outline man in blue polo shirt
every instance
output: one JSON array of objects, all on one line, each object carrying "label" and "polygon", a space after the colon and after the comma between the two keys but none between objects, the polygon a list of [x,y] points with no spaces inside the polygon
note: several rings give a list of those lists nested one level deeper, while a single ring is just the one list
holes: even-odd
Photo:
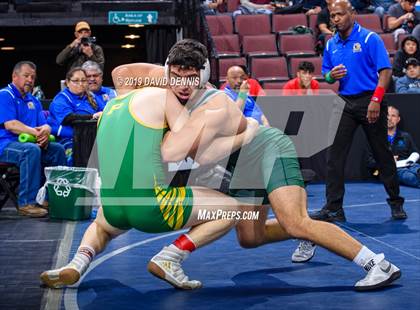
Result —
[{"label": "man in blue polo shirt", "polygon": [[390,206],[393,219],[405,219],[407,216],[403,208],[404,199],[400,195],[400,190],[393,156],[387,145],[387,109],[382,100],[391,76],[391,66],[386,50],[382,41],[376,33],[362,27],[354,21],[354,13],[351,4],[346,0],[336,0],[332,5],[330,12],[331,20],[337,30],[337,34],[328,41],[324,53],[322,70],[327,82],[332,83],[339,79],[339,93],[346,103],[340,123],[333,144],[329,149],[327,163],[327,172],[326,189],[327,203],[321,210],[311,215],[315,219],[330,221],[346,221],[343,209],[344,185],[344,170],[346,161],[355,131],[361,125],[366,135],[376,160],[379,164],[382,175],[382,181],[389,196],[387,201]]},{"label": "man in blue polo shirt", "polygon": [[86,61],[81,68],[85,70],[88,81],[88,86],[90,91],[93,92],[96,98],[96,101],[101,110],[103,110],[107,102],[115,97],[116,97],[116,93],[114,89],[107,87],[102,86],[103,80],[103,72],[99,64],[93,61]]},{"label": "man in blue polo shirt", "polygon": [[[36,68],[35,64],[29,61],[23,61],[16,64],[13,70],[12,81],[8,86],[0,90],[0,123],[4,124],[4,128],[0,128],[0,161],[14,164],[19,167],[20,173],[20,179],[18,203],[19,205],[19,214],[34,217],[42,217],[46,215],[48,211],[36,206],[36,196],[40,186],[41,180],[42,166],[51,166],[64,165],[66,161],[63,147],[57,143],[49,143],[49,137],[51,129],[46,123],[41,104],[31,93],[34,86],[36,75]],[[18,142],[18,135],[21,133],[27,133],[36,137],[37,143],[22,143]]]},{"label": "man in blue polo shirt", "polygon": [[258,121],[260,125],[269,126],[269,123],[267,119],[264,115],[261,109],[257,104],[253,98],[248,94],[249,90],[249,85],[246,79],[247,75],[244,69],[236,65],[229,68],[227,72],[227,80],[228,84],[224,90],[227,95],[234,101],[235,101],[239,108],[242,110],[245,117],[251,117]]}]

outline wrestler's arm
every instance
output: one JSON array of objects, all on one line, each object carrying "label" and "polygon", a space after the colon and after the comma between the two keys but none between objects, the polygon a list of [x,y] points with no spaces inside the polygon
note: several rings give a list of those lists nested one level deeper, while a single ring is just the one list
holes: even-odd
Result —
[{"label": "wrestler's arm", "polygon": [[112,72],[112,77],[115,89],[118,95],[121,95],[127,93],[132,90],[143,87],[147,86],[166,87],[164,80],[165,75],[163,66],[156,65],[147,63],[135,63],[131,64],[127,64],[116,67]]},{"label": "wrestler's arm", "polygon": [[227,96],[216,96],[210,100],[211,102],[207,103],[193,112],[187,122],[182,126],[176,126],[177,120],[180,114],[179,109],[179,103],[173,101],[174,95],[168,91],[168,99],[166,107],[166,118],[171,129],[164,137],[161,148],[162,157],[164,161],[176,161],[181,160],[189,156],[195,157],[198,151],[206,149],[210,145],[213,140],[219,136],[234,136],[239,133],[242,133],[246,128],[247,122],[239,109],[235,110],[231,108],[232,104],[227,104],[226,101]]}]

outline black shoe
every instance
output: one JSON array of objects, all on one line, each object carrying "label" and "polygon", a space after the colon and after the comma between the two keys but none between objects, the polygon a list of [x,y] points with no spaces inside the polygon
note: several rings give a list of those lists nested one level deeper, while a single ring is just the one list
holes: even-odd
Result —
[{"label": "black shoe", "polygon": [[407,215],[402,205],[397,205],[395,206],[391,206],[391,208],[392,218],[395,220],[402,220],[407,219]]},{"label": "black shoe", "polygon": [[340,222],[345,222],[346,220],[344,212],[345,211],[341,208],[336,211],[331,211],[325,208],[323,208],[318,211],[314,212],[309,215],[313,220],[319,220],[329,222],[339,221]]}]

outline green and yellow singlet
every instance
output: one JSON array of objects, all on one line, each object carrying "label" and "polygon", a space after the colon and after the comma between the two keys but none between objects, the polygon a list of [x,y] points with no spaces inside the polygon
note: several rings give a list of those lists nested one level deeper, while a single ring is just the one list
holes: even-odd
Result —
[{"label": "green and yellow singlet", "polygon": [[188,187],[171,187],[165,184],[165,176],[161,156],[161,143],[164,135],[168,129],[166,124],[159,128],[149,126],[136,117],[131,108],[131,102],[134,96],[143,90],[139,89],[121,97],[117,97],[108,103],[103,113],[98,126],[97,138],[99,169],[102,183],[101,188],[101,200],[105,217],[112,226],[121,229],[135,228],[141,231],[153,233],[177,230],[183,227],[191,214],[192,206],[192,190]]}]

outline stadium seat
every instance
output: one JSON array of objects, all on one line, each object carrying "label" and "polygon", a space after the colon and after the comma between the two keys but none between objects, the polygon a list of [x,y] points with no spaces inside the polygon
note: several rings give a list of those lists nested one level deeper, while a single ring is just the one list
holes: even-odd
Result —
[{"label": "stadium seat", "polygon": [[232,66],[235,65],[246,65],[246,61],[245,57],[233,57],[229,58],[222,58],[218,59],[218,63],[219,77],[218,76],[219,82],[223,82],[226,81],[227,70]]},{"label": "stadium seat", "polygon": [[318,37],[318,36],[320,32],[318,27],[317,26],[317,21],[318,15],[316,14],[317,15],[311,14],[313,15],[309,15],[309,21],[308,25],[310,29],[312,29],[314,37]]},{"label": "stadium seat", "polygon": [[218,35],[233,34],[233,22],[231,16],[227,15],[209,15],[205,17],[209,28],[209,30],[212,36]]},{"label": "stadium seat", "polygon": [[361,14],[359,15],[355,15],[355,19],[361,26],[377,33],[383,33],[383,29],[382,28],[380,19],[378,15],[374,14]]},{"label": "stadium seat", "polygon": [[383,33],[385,34],[380,34],[380,36],[384,43],[385,47],[389,54],[390,55],[394,55],[396,52],[396,45],[394,39],[394,35],[391,33]]},{"label": "stadium seat", "polygon": [[319,88],[322,89],[328,89],[332,90],[336,93],[338,93],[339,85],[339,83],[337,82],[333,83],[335,84],[330,84],[326,82],[319,82]]},{"label": "stadium seat", "polygon": [[235,19],[235,29],[240,36],[241,41],[243,36],[268,34],[271,33],[270,16],[266,14],[260,14],[256,15],[238,15]]},{"label": "stadium seat", "polygon": [[303,14],[283,14],[285,15],[278,14],[274,14],[272,18],[272,28],[273,32],[288,32],[290,28],[296,26],[300,25],[307,26],[307,19],[305,15]]},{"label": "stadium seat", "polygon": [[252,58],[250,65],[251,76],[256,79],[262,82],[271,81],[284,81],[289,79],[288,75],[286,59],[283,57],[268,57],[264,58]]},{"label": "stadium seat", "polygon": [[240,49],[239,38],[237,34],[232,34],[228,35],[224,35],[214,36],[212,38],[215,45],[216,50],[219,57],[232,56],[240,56]]},{"label": "stadium seat", "polygon": [[240,0],[227,0],[227,10],[228,12],[232,12],[238,9],[240,2]]},{"label": "stadium seat", "polygon": [[280,54],[288,56],[302,55],[311,56],[316,54],[314,50],[314,43],[313,36],[309,34],[305,34],[301,35],[280,35],[278,41],[279,39],[279,50]]},{"label": "stadium seat", "polygon": [[273,34],[265,34],[267,35],[249,36],[244,36],[242,43],[243,50],[243,54],[252,57],[262,55],[278,56],[278,52],[276,42],[276,36]]},{"label": "stadium seat", "polygon": [[[283,89],[284,86],[287,82],[288,81],[276,82],[267,81],[262,84],[264,90],[270,90],[277,89],[275,90]],[[272,94],[269,91],[268,95]]]},{"label": "stadium seat", "polygon": [[313,63],[315,69],[314,73],[314,77],[318,79],[323,79],[322,72],[322,57],[291,57],[288,62],[289,64],[289,74],[290,78],[292,78],[296,77],[296,74],[298,66],[301,61],[307,61]]}]

